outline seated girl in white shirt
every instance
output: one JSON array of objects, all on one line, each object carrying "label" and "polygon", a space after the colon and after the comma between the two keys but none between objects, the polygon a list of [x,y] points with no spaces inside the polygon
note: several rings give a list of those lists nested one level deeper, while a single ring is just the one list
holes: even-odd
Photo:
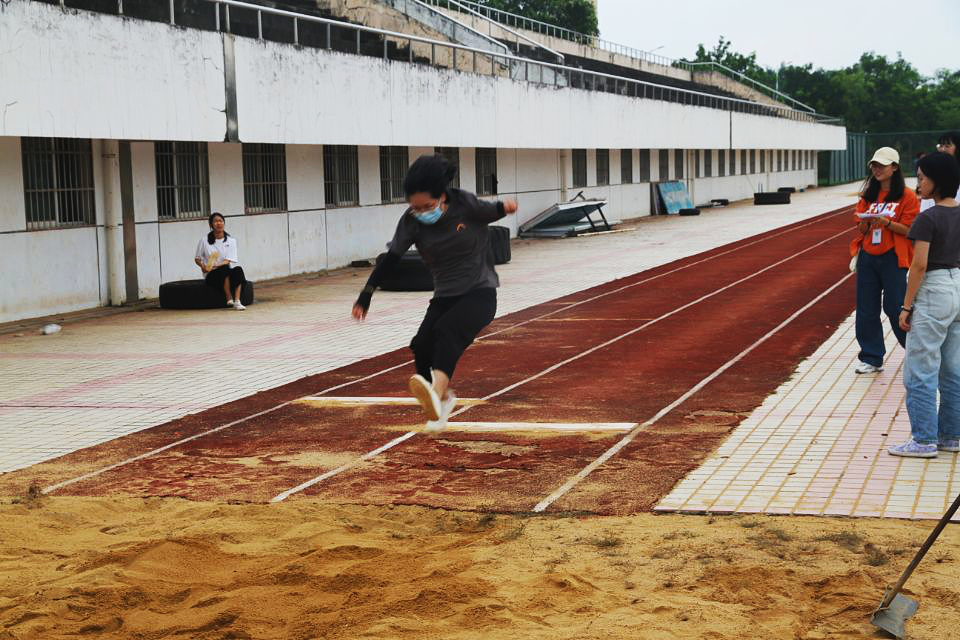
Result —
[{"label": "seated girl in white shirt", "polygon": [[239,310],[246,309],[240,299],[241,290],[245,282],[245,275],[238,261],[238,251],[236,238],[226,233],[224,216],[218,212],[213,212],[208,221],[211,231],[201,239],[197,247],[195,261],[205,275],[205,284],[217,288],[222,288],[226,297],[227,305]]}]

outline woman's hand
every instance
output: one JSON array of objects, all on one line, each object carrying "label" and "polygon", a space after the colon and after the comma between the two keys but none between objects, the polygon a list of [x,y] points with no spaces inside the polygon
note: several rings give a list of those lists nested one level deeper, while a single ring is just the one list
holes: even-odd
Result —
[{"label": "woman's hand", "polygon": [[913,313],[906,311],[901,311],[899,318],[899,324],[900,328],[906,332],[909,332],[911,327],[910,322],[910,318]]},{"label": "woman's hand", "polygon": [[512,199],[507,199],[503,201],[504,211],[507,214],[514,214],[518,209],[518,204],[516,200]]},{"label": "woman's hand", "polygon": [[367,315],[368,309],[359,304],[355,304],[352,309],[352,315],[355,320],[359,321],[363,321]]}]

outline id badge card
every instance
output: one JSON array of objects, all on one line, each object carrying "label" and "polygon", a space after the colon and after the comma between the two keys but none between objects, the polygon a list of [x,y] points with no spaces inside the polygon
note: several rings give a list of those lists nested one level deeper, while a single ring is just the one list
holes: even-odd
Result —
[{"label": "id badge card", "polygon": [[878,245],[882,244],[882,229],[878,228],[872,231],[872,245]]}]

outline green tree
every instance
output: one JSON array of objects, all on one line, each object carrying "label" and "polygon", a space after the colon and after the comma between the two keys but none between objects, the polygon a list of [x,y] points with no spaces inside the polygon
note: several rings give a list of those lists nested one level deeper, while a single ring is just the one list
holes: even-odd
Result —
[{"label": "green tree", "polygon": [[588,35],[597,35],[599,31],[595,7],[590,0],[476,0],[479,4],[521,15],[525,17],[565,28]]}]

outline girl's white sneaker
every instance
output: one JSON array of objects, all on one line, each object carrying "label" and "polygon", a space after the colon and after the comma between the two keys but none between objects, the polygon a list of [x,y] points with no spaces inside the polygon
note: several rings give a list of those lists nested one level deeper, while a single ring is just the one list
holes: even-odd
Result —
[{"label": "girl's white sneaker", "polygon": [[441,404],[438,396],[431,383],[418,373],[409,379],[408,386],[410,392],[417,399],[428,419],[432,421],[439,420],[441,411]]}]

